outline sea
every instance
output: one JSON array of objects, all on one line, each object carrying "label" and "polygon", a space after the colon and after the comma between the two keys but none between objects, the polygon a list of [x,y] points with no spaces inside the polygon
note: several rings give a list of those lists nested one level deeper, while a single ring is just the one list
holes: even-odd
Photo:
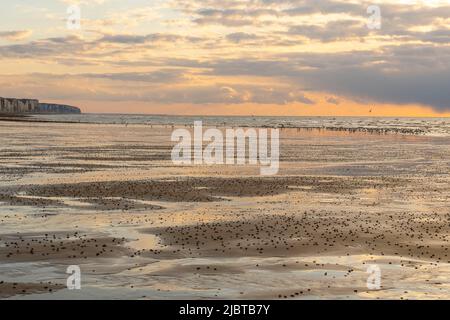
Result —
[{"label": "sea", "polygon": [[40,121],[65,122],[72,123],[111,124],[138,125],[190,126],[194,125],[194,121],[202,121],[204,126],[223,127],[244,127],[267,128],[295,128],[364,131],[379,133],[397,133],[447,137],[450,136],[450,118],[439,118],[399,117],[318,117],[284,116],[186,116],[164,115],[126,114],[105,114],[86,113],[82,114],[72,114],[32,115],[33,120]]}]

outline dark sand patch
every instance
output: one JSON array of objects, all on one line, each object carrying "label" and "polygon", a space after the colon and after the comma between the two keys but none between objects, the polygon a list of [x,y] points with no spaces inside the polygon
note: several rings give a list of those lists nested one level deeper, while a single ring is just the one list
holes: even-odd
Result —
[{"label": "dark sand patch", "polygon": [[205,192],[196,190],[193,186],[186,182],[158,181],[119,181],[115,182],[99,182],[40,186],[36,186],[28,188],[27,192],[32,195],[83,198],[88,198],[94,195],[98,197],[120,197],[132,199],[149,200],[176,201],[208,202],[218,200]]},{"label": "dark sand patch", "polygon": [[157,161],[164,161],[171,160],[170,154],[148,154],[140,156],[83,156],[67,156],[62,158],[69,160],[90,161],[104,161],[123,162],[127,162],[132,161],[130,162]]},{"label": "dark sand patch", "polygon": [[151,275],[162,276],[174,276],[182,274],[190,274],[207,275],[230,274],[240,274],[246,271],[239,267],[215,264],[208,265],[196,264],[190,265],[180,265],[174,266],[170,268],[158,270],[150,273]]},{"label": "dark sand patch", "polygon": [[41,153],[44,152],[67,152],[84,155],[89,153],[94,154],[105,154],[113,152],[117,152],[119,150],[130,150],[137,151],[141,150],[148,151],[171,151],[174,146],[168,145],[157,145],[137,144],[133,144],[133,142],[129,142],[130,144],[123,145],[121,144],[104,145],[98,146],[54,146],[47,148],[39,149]]},{"label": "dark sand patch", "polygon": [[[111,211],[118,210],[122,211],[139,210],[159,210],[164,208],[160,206],[136,201],[128,199],[118,198],[81,198],[76,200],[80,201],[80,206],[65,204],[62,200],[48,199],[50,198],[33,197],[17,196],[4,194],[0,194],[0,203],[5,203],[11,206],[26,206],[38,208],[63,207],[82,209],[105,211]],[[87,203],[89,205],[81,205],[83,203]]]},{"label": "dark sand patch", "polygon": [[110,211],[121,210],[119,211],[142,210],[160,210],[165,208],[163,207],[147,203],[139,202],[133,200],[120,198],[81,198],[80,201],[85,202],[91,204],[91,205],[87,207],[83,207],[91,210]]},{"label": "dark sand patch", "polygon": [[61,284],[57,284],[52,282],[28,283],[15,283],[0,281],[0,298],[2,299],[11,297],[19,295],[38,294],[43,293],[51,293],[65,288],[65,286]]},{"label": "dark sand patch", "polygon": [[281,272],[288,271],[304,271],[321,270],[344,271],[348,272],[350,269],[353,273],[353,268],[344,265],[323,263],[316,263],[316,261],[311,262],[297,261],[295,262],[280,262],[276,264],[272,264],[268,265],[262,263],[255,266],[260,270],[269,270]]},{"label": "dark sand patch", "polygon": [[119,166],[103,164],[81,163],[69,163],[59,162],[57,163],[45,163],[40,164],[40,163],[37,164],[33,167],[42,168],[76,168],[88,170],[101,169],[107,169],[116,168]]},{"label": "dark sand patch", "polygon": [[36,173],[55,174],[67,174],[80,173],[94,170],[94,168],[71,167],[65,166],[49,168],[43,167],[37,167],[30,166],[26,167],[0,167],[0,173],[5,175],[21,177],[25,175]]},{"label": "dark sand patch", "polygon": [[259,177],[237,178],[192,178],[169,180],[125,181],[79,183],[75,184],[47,185],[40,185],[28,187],[25,191],[34,196],[87,198],[95,195],[99,197],[122,197],[132,199],[172,201],[201,202],[221,201],[223,197],[258,197],[274,195],[295,191],[297,187],[309,187],[311,192],[334,193],[344,193],[363,188],[373,188],[394,187],[401,183],[399,179],[374,178],[327,177],[277,177],[265,178]]},{"label": "dark sand patch", "polygon": [[48,207],[58,207],[63,205],[62,201],[57,200],[42,198],[35,198],[15,196],[14,195],[0,194],[0,202],[3,202],[13,206],[25,206],[45,208]]},{"label": "dark sand patch", "polygon": [[308,299],[320,297],[339,296],[349,298],[353,297],[359,293],[364,293],[373,292],[375,291],[369,291],[366,287],[360,286],[356,287],[352,286],[344,287],[345,286],[337,287],[338,286],[332,287],[333,286],[325,287],[317,287],[314,285],[308,285],[310,286],[300,287],[296,289],[283,290],[283,291],[271,289],[260,293],[256,292],[252,292],[248,297],[244,292],[242,298],[253,299],[282,299],[291,300]]},{"label": "dark sand patch", "polygon": [[199,223],[192,225],[147,229],[143,231],[158,236],[166,249],[151,253],[156,256],[168,253],[180,256],[196,255],[205,257],[232,256],[274,256],[278,257],[310,255],[351,255],[366,254],[409,257],[439,263],[450,263],[449,249],[450,215],[430,213],[406,213],[394,215],[379,213],[350,212],[340,215],[331,212],[314,210],[300,214],[269,214],[253,215],[245,220]]},{"label": "dark sand patch", "polygon": [[115,257],[125,255],[130,251],[123,246],[125,239],[109,238],[89,238],[76,233],[71,235],[62,235],[60,232],[55,234],[47,234],[39,236],[33,235],[2,235],[0,238],[0,261],[7,262],[55,261],[56,260],[61,261],[74,260],[78,261],[89,258],[108,257]]}]

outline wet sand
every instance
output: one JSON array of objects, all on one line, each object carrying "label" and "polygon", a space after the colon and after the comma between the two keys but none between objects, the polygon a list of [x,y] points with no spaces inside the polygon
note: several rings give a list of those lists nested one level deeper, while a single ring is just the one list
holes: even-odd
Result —
[{"label": "wet sand", "polygon": [[[450,297],[450,259],[448,251],[450,236],[450,142],[448,138],[393,134],[379,135],[366,132],[337,132],[333,130],[314,130],[282,129],[281,134],[281,164],[279,176],[259,177],[257,166],[174,166],[170,160],[172,126],[153,128],[139,125],[61,124],[0,122],[0,297],[16,299],[114,299],[219,299],[224,298],[247,299],[442,299]],[[71,265],[79,265],[82,272],[82,290],[66,290],[66,268]],[[372,291],[367,288],[367,268],[376,264],[381,270],[381,289]]]},{"label": "wet sand", "polygon": [[51,293],[57,290],[61,290],[65,287],[62,285],[54,284],[50,282],[46,283],[6,283],[0,280],[0,298],[6,298],[13,297],[19,295],[35,294],[44,293]]}]

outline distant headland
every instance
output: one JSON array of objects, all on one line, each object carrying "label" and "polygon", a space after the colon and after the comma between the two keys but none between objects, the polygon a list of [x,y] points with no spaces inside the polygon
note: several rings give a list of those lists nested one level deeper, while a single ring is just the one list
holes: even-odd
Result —
[{"label": "distant headland", "polygon": [[11,114],[36,113],[34,114],[45,113],[71,113],[80,114],[81,110],[77,107],[67,105],[59,104],[45,103],[41,103],[36,99],[27,99],[5,98],[0,97],[0,113]]}]

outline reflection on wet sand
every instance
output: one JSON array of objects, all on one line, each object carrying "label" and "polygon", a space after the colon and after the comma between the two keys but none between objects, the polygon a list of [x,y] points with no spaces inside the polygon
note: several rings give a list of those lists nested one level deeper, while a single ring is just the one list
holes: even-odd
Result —
[{"label": "reflection on wet sand", "polygon": [[[448,254],[450,230],[449,191],[450,145],[448,138],[290,129],[281,130],[281,160],[280,175],[272,177],[258,177],[259,168],[250,166],[174,166],[170,160],[172,127],[127,126],[99,124],[34,124],[1,122],[0,127],[0,298],[122,298],[126,299],[167,298],[243,298],[296,299],[341,298],[381,299],[448,298],[450,290],[450,258]],[[65,289],[68,265],[79,265],[82,272],[82,291]],[[381,268],[382,284],[380,290],[368,290],[367,285],[367,267],[375,264]]]}]

